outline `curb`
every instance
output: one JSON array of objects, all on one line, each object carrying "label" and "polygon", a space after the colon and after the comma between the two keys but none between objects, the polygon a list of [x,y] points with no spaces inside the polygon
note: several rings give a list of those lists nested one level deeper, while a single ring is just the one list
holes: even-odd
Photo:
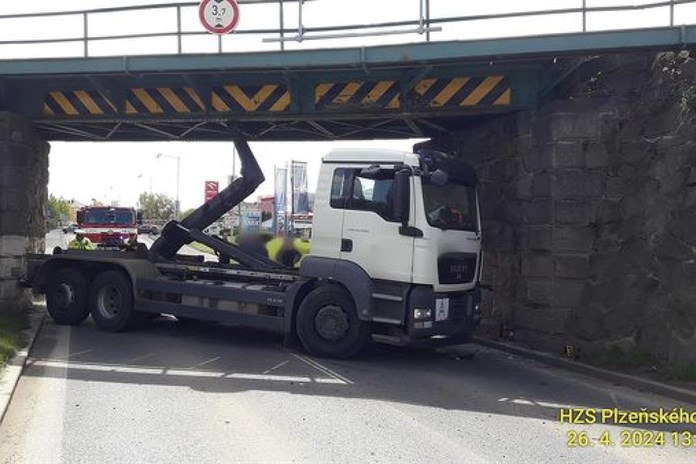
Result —
[{"label": "curb", "polygon": [[669,397],[677,400],[696,404],[696,391],[674,386],[660,382],[608,370],[562,358],[546,353],[525,348],[508,343],[499,342],[479,337],[474,337],[473,341],[481,345],[501,351],[542,362],[554,366],[620,384],[638,390],[645,391]]},{"label": "curb", "polygon": [[39,307],[34,306],[29,311],[29,328],[24,330],[22,334],[29,339],[27,346],[19,350],[0,373],[0,425],[1,425],[8,407],[25,365],[30,351],[44,320],[45,314]]}]

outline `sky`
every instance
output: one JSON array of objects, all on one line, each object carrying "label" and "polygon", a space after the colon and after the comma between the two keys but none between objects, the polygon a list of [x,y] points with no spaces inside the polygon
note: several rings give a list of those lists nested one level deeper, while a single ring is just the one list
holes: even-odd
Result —
[{"label": "sky", "polygon": [[[135,206],[139,192],[150,191],[175,197],[177,189],[176,156],[181,162],[180,196],[182,210],[198,206],[203,200],[204,180],[216,180],[225,185],[232,170],[233,143],[177,142],[110,143],[106,142],[53,142],[51,146],[49,192],[53,195],[86,203],[93,198],[103,202]],[[104,7],[169,3],[186,3],[187,0],[35,0],[22,2],[0,1],[0,41],[7,40],[74,37],[83,35],[82,15],[61,16],[57,18],[1,19],[3,14],[82,10]],[[417,19],[421,0],[307,0],[302,11],[304,27],[371,23]],[[308,162],[309,190],[314,190],[322,156],[334,148],[377,146],[410,151],[416,140],[354,142],[281,142],[251,143],[267,180],[258,190],[256,194],[272,194],[273,165],[283,166],[295,160]],[[430,34],[434,41],[546,34],[581,30],[583,20],[578,13],[551,16],[479,21],[442,25],[443,30]],[[583,0],[430,0],[431,16],[435,18],[507,12],[580,7]],[[88,34],[93,37],[126,33],[122,25],[128,24],[128,33],[172,32],[176,30],[176,8],[125,13],[89,15]],[[644,11],[592,14],[587,19],[588,30],[617,29],[668,25],[669,15],[668,7]],[[111,40],[90,42],[90,56],[176,53],[177,44],[173,37],[132,40]],[[0,45],[0,59],[58,56],[81,56],[83,49],[81,41],[46,45]],[[286,43],[287,50],[418,42],[424,40],[424,36],[412,34],[327,40],[310,40],[300,43]],[[275,29],[279,24],[279,4],[254,5],[242,3],[238,30]],[[262,40],[273,36],[265,33],[248,35],[230,34],[222,39],[224,53],[279,49],[279,43]],[[218,49],[217,37],[205,35],[188,37],[183,40],[183,53],[216,53]],[[197,7],[182,8],[182,31],[204,31],[198,20]],[[678,6],[675,11],[675,24],[696,23],[696,4]],[[650,4],[656,0],[587,0],[587,6]],[[286,27],[298,27],[298,3],[286,1],[284,12]],[[89,175],[84,176],[84,166],[90,166]]]}]

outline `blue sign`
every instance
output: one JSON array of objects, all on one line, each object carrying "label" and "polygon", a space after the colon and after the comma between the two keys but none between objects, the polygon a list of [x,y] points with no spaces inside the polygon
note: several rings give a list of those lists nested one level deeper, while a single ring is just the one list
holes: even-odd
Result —
[{"label": "blue sign", "polygon": [[261,214],[257,212],[247,212],[242,214],[242,234],[258,232],[260,230],[261,220]]}]

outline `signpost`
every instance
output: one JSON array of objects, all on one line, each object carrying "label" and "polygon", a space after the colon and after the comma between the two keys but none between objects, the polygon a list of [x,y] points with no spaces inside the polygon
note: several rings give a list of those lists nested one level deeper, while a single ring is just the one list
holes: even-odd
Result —
[{"label": "signpost", "polygon": [[218,193],[219,185],[220,184],[216,181],[205,181],[205,202],[207,202],[214,198]]},{"label": "signpost", "polygon": [[234,30],[238,23],[240,14],[239,7],[236,0],[202,0],[199,6],[199,17],[202,24],[207,31],[213,34],[226,34]]}]

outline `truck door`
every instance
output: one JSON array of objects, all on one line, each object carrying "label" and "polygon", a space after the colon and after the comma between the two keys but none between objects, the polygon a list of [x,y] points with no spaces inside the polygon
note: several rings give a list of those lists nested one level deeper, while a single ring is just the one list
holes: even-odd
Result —
[{"label": "truck door", "polygon": [[335,175],[342,176],[345,184],[350,186],[343,194],[344,213],[340,249],[340,258],[358,264],[374,279],[402,282],[411,282],[414,238],[399,234],[400,223],[394,219],[392,199],[393,174],[382,178],[369,178],[361,175],[361,168],[338,168]]}]

